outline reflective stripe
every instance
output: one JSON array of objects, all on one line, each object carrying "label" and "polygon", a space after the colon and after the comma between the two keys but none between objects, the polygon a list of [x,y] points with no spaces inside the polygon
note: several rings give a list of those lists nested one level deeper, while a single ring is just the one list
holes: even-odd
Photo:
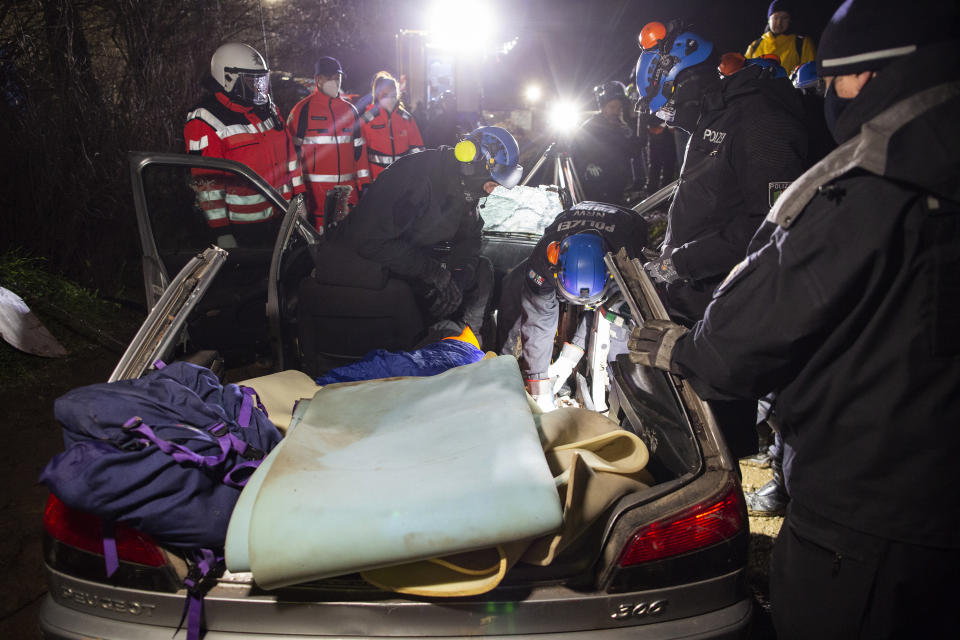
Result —
[{"label": "reflective stripe", "polygon": [[232,125],[226,127],[222,130],[217,131],[218,136],[222,139],[242,134],[255,134],[260,133],[256,125],[251,124],[238,124]]},{"label": "reflective stripe", "polygon": [[296,171],[298,167],[298,162],[297,160],[293,160],[289,162],[288,163],[288,171]]},{"label": "reflective stripe", "polygon": [[370,171],[366,169],[362,169],[357,171],[357,178],[363,178],[370,177]]},{"label": "reflective stripe", "polygon": [[206,217],[210,220],[223,219],[227,217],[227,212],[226,208],[220,207],[222,208],[210,209],[205,209],[204,212]]},{"label": "reflective stripe", "polygon": [[373,153],[368,152],[368,160],[375,163],[379,165],[387,166],[391,164],[394,160],[392,156]]},{"label": "reflective stripe", "polygon": [[268,207],[268,208],[258,212],[248,213],[239,213],[231,211],[230,214],[230,219],[233,220],[246,222],[267,219],[272,215],[272,207]]},{"label": "reflective stripe", "polygon": [[239,205],[252,205],[267,202],[266,198],[260,194],[246,195],[247,196],[232,194],[227,194],[225,200],[228,204]]},{"label": "reflective stripe", "polygon": [[216,132],[219,138],[223,139],[235,135],[245,133],[254,134],[266,132],[274,126],[272,117],[257,124],[236,124],[227,126],[219,119],[206,109],[200,108],[188,113],[187,120],[198,119],[204,122],[213,128]]},{"label": "reflective stripe", "polygon": [[338,144],[350,142],[352,140],[352,136],[307,136],[302,139],[303,144],[314,144],[318,145],[327,144]]},{"label": "reflective stripe", "polygon": [[292,178],[292,183],[294,187],[298,187],[303,185],[303,180],[301,175],[297,175]]},{"label": "reflective stripe", "polygon": [[360,137],[354,140],[354,146],[357,147],[361,146],[366,143],[365,142],[364,138]]},{"label": "reflective stripe", "polygon": [[825,68],[857,63],[878,59],[901,56],[912,53],[917,49],[917,45],[909,45],[901,47],[879,50],[840,58],[826,59],[821,60],[821,66]]},{"label": "reflective stripe", "polygon": [[215,116],[208,110],[204,108],[199,108],[187,114],[187,121],[194,119],[199,119],[207,124],[216,131],[218,132],[226,128],[222,121]]},{"label": "reflective stripe", "polygon": [[213,189],[207,190],[201,189],[196,192],[196,199],[201,202],[209,201],[224,200],[224,190],[220,188],[218,189]]},{"label": "reflective stripe", "polygon": [[189,140],[189,151],[199,151],[204,149],[208,147],[209,143],[207,135],[203,135],[199,140]]},{"label": "reflective stripe", "polygon": [[355,179],[355,174],[350,173],[341,175],[331,174],[307,174],[306,179],[311,182],[327,182],[340,183]]}]

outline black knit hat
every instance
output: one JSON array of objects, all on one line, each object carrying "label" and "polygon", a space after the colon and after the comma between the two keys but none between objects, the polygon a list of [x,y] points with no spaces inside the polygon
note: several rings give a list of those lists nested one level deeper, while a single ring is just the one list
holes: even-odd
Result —
[{"label": "black knit hat", "polygon": [[817,53],[818,74],[822,77],[843,75],[878,70],[893,60],[912,53],[921,47],[958,37],[959,11],[955,0],[913,0],[908,4],[898,0],[846,0],[836,11],[822,34]]},{"label": "black knit hat", "polygon": [[789,14],[793,17],[794,11],[793,3],[789,0],[773,0],[768,7],[767,17],[769,18],[774,12],[785,12]]},{"label": "black knit hat", "polygon": [[343,74],[343,71],[339,61],[332,57],[326,56],[318,59],[315,64],[315,76],[320,75],[331,76],[338,74]]}]

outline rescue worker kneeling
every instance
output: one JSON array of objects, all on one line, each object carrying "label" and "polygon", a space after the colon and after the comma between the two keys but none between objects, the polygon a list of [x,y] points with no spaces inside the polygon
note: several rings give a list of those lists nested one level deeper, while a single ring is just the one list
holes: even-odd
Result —
[{"label": "rescue worker kneeling", "polygon": [[[550,364],[559,320],[561,301],[591,309],[605,302],[611,293],[613,283],[604,263],[605,254],[625,248],[630,256],[640,256],[648,237],[648,223],[637,213],[623,207],[587,200],[559,214],[545,231],[531,255],[504,277],[499,307],[498,342],[501,354],[514,354],[518,337],[521,341],[521,367],[528,391],[543,410],[555,409],[555,394],[570,376],[583,354],[591,314],[584,315],[574,337],[564,345],[556,361]],[[625,352],[626,335],[612,335],[609,357]],[[619,328],[611,328],[612,333],[619,333]],[[622,342],[619,352],[615,345]]]},{"label": "rescue worker kneeling", "polygon": [[500,127],[481,127],[472,132],[454,148],[444,147],[402,157],[388,167],[369,188],[352,213],[342,223],[327,229],[328,246],[321,249],[317,254],[338,257],[318,260],[316,277],[325,283],[348,287],[357,285],[357,264],[372,265],[409,284],[419,307],[431,324],[448,319],[464,322],[479,338],[493,286],[493,265],[480,255],[483,222],[476,205],[499,185],[512,189],[521,179],[523,168],[518,164],[519,148],[512,134]]}]

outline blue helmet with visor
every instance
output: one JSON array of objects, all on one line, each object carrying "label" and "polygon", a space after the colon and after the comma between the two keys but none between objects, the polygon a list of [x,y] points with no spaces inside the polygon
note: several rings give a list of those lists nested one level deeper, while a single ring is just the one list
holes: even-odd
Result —
[{"label": "blue helmet with visor", "polygon": [[580,305],[594,305],[600,303],[607,297],[612,281],[604,261],[606,250],[602,236],[597,231],[587,231],[568,236],[561,241],[557,250],[555,286],[559,294],[570,303]]},{"label": "blue helmet with visor", "polygon": [[645,26],[640,35],[641,54],[636,67],[636,86],[640,96],[637,106],[639,112],[653,114],[667,122],[671,122],[675,111],[674,102],[678,75],[683,71],[707,61],[713,50],[713,44],[699,35],[689,30],[683,30],[676,24],[672,24],[669,28],[658,22],[653,22]]},{"label": "blue helmet with visor", "polygon": [[519,183],[523,174],[523,168],[519,163],[519,147],[514,137],[504,128],[493,126],[486,126],[475,129],[455,146],[455,158],[469,166],[479,166],[495,181],[510,190]]},{"label": "blue helmet with visor", "polygon": [[791,74],[790,79],[794,87],[801,90],[814,89],[819,88],[820,83],[817,72],[816,61],[810,61],[797,66]]}]

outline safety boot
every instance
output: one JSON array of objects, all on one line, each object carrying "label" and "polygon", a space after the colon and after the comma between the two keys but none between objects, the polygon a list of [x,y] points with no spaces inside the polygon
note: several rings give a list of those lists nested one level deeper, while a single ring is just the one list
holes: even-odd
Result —
[{"label": "safety boot", "polygon": [[746,502],[749,515],[773,517],[785,515],[786,507],[790,499],[785,487],[781,461],[774,459],[771,465],[773,472],[773,478],[760,488],[745,495]]}]

